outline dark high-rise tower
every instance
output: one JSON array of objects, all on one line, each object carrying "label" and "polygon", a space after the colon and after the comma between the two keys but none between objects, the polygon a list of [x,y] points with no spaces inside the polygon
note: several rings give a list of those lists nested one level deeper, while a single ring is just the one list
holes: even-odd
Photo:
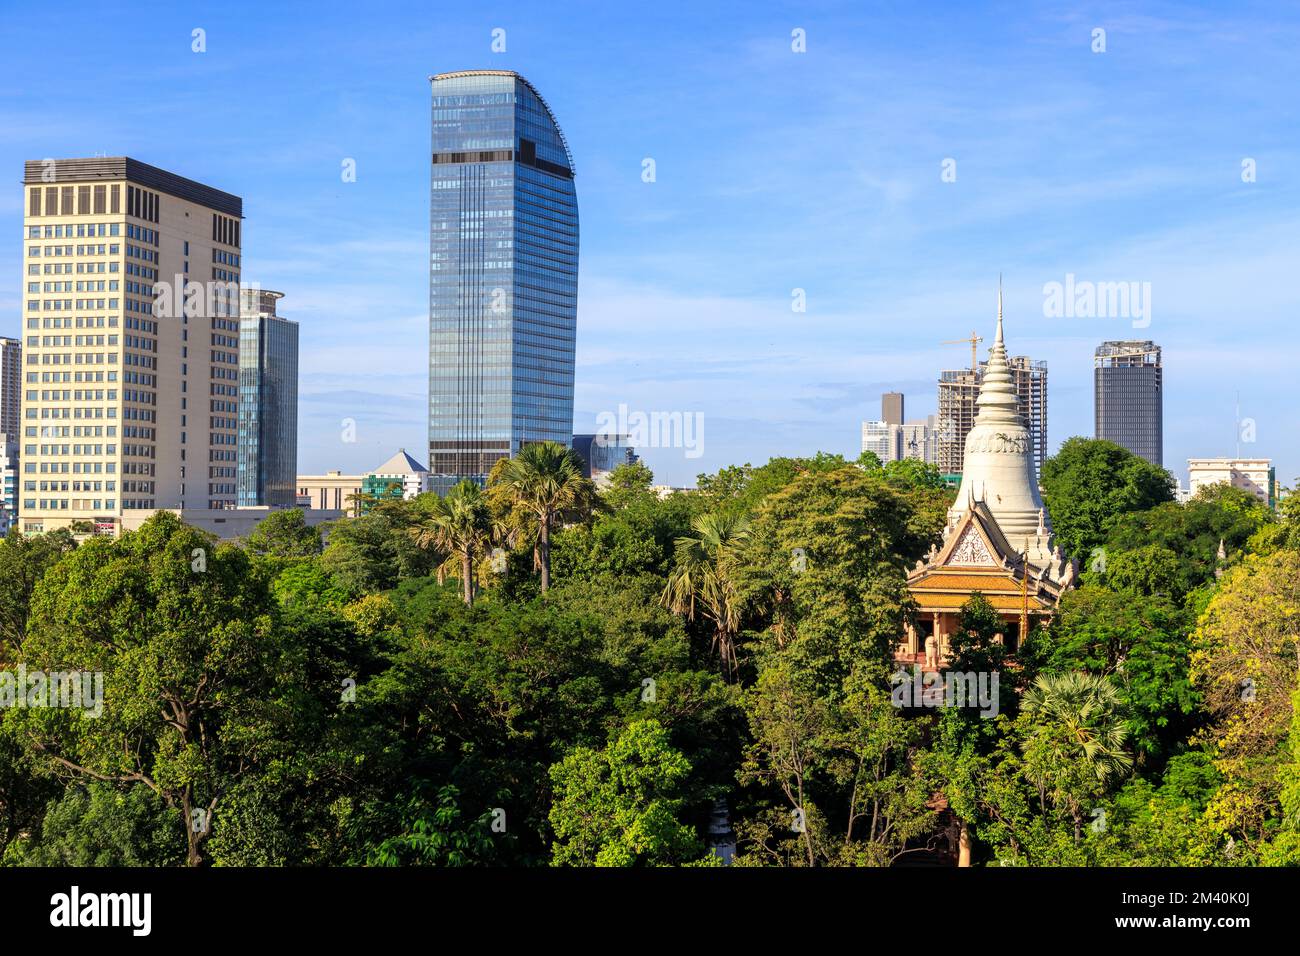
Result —
[{"label": "dark high-rise tower", "polygon": [[239,376],[237,491],[239,506],[291,506],[296,502],[298,369],[298,323],[277,315],[276,304],[282,293],[254,288],[241,289]]},{"label": "dark high-rise tower", "polygon": [[1163,373],[1160,348],[1151,341],[1108,341],[1099,346],[1095,353],[1095,437],[1116,443],[1155,465],[1162,465],[1162,417]]},{"label": "dark high-rise tower", "polygon": [[0,434],[7,434],[16,442],[19,436],[19,429],[21,398],[21,342],[17,339],[0,336]]},{"label": "dark high-rise tower", "polygon": [[578,218],[572,156],[551,110],[528,80],[510,71],[481,70],[440,74],[432,77],[432,150],[430,248],[429,463],[433,488],[441,493],[463,477],[483,483],[494,463],[532,441],[551,440],[568,446],[572,436],[578,252]]},{"label": "dark high-rise tower", "polygon": [[904,418],[905,398],[903,393],[897,392],[888,392],[882,394],[881,404],[882,408],[881,420],[886,423],[900,426],[904,424]]}]

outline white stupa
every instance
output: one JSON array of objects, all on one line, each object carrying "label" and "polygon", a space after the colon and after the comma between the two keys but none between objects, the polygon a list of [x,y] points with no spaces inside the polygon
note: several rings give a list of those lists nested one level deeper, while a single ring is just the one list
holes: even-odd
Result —
[{"label": "white stupa", "polygon": [[955,528],[967,511],[982,501],[995,519],[1001,532],[1016,549],[1023,551],[1027,539],[1030,562],[1040,566],[1052,563],[1051,525],[1039,491],[1030,432],[1020,413],[1015,385],[1007,362],[1004,342],[1002,290],[999,283],[996,333],[978,395],[976,418],[966,440],[960,489],[949,515],[949,529]]},{"label": "white stupa", "polygon": [[975,592],[983,595],[1004,622],[1003,639],[1012,646],[1028,632],[1033,622],[1051,617],[1062,592],[1075,585],[1078,563],[1061,553],[1052,537],[1050,520],[1040,494],[1029,430],[1021,415],[1004,343],[1002,295],[999,285],[996,334],[977,399],[977,414],[966,439],[962,481],[941,541],[908,575],[907,586],[915,606],[915,620],[907,625],[898,652],[902,659],[925,659],[928,667],[947,656],[950,636],[958,629],[962,606]]}]

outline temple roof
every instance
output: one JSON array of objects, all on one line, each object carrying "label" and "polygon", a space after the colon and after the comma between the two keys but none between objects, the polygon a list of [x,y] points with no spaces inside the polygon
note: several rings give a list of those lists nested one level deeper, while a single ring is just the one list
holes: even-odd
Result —
[{"label": "temple roof", "polygon": [[998,610],[1020,609],[1027,595],[1030,606],[1035,612],[1053,608],[1062,591],[1073,584],[1077,567],[1054,547],[1049,552],[1045,529],[1038,528],[1035,536],[1026,536],[1018,549],[1006,536],[993,511],[985,501],[976,501],[962,513],[948,529],[942,547],[932,549],[927,559],[919,561],[908,577],[908,588],[921,610],[948,610],[958,608],[976,591],[983,593]]}]

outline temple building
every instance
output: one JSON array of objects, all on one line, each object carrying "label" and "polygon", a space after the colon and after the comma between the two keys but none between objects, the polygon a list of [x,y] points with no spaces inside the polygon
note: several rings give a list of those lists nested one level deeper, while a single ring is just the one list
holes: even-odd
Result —
[{"label": "temple building", "polygon": [[908,576],[908,589],[918,608],[916,626],[908,625],[899,654],[934,667],[948,656],[950,637],[957,628],[962,605],[977,591],[998,611],[1005,625],[1001,638],[1013,651],[1035,621],[1052,616],[1061,593],[1074,585],[1079,568],[1075,560],[1062,554],[1052,536],[1049,516],[1040,496],[1031,434],[1019,411],[1017,395],[1003,339],[1002,293],[999,286],[996,335],[979,392],[975,422],[967,437],[962,481],[939,546],[934,546]]}]

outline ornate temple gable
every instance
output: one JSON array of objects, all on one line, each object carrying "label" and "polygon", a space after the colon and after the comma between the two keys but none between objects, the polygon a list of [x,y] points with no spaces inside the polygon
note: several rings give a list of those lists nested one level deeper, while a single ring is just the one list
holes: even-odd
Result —
[{"label": "ornate temple gable", "polygon": [[996,566],[1001,563],[996,561],[978,529],[973,523],[967,523],[966,527],[959,537],[946,562],[947,565],[975,565]]},{"label": "ornate temple gable", "polygon": [[1017,566],[1021,563],[1021,555],[1008,542],[988,508],[982,503],[978,503],[961,517],[945,537],[943,546],[929,555],[929,560],[921,563],[917,570],[949,566],[972,566],[1002,568]]}]

